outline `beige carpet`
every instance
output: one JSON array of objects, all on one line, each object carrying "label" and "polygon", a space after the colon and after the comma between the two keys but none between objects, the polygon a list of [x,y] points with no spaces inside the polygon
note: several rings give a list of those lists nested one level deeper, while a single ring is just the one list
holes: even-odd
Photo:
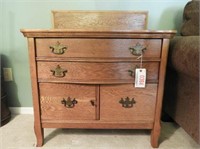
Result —
[{"label": "beige carpet", "polygon": [[[63,129],[45,129],[45,143],[42,149],[151,149],[150,142],[150,132],[146,130],[97,130]],[[36,148],[35,145],[35,137],[33,127],[33,115],[15,115],[9,123],[4,126],[0,128],[0,149],[32,149]],[[184,130],[173,123],[162,123],[162,130],[160,140],[160,149],[199,149],[200,147],[197,143],[194,142],[191,138]]]}]

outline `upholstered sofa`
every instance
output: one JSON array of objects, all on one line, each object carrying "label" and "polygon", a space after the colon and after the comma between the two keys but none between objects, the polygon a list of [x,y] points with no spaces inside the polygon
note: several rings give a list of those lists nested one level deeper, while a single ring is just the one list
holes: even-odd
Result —
[{"label": "upholstered sofa", "polygon": [[180,36],[177,36],[171,41],[169,51],[168,64],[166,77],[164,97],[163,107],[163,111],[166,113],[178,124],[197,142],[200,143],[199,132],[200,134],[199,103],[199,46],[200,42],[199,33],[199,1],[195,0],[196,1],[191,1],[186,4],[184,9],[183,16],[183,21],[180,32]]}]

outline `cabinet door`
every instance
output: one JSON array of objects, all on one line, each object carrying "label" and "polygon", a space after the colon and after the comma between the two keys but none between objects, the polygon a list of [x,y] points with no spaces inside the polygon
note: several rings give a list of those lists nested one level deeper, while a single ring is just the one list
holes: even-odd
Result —
[{"label": "cabinet door", "polygon": [[96,119],[96,107],[92,104],[96,99],[95,85],[79,85],[48,83],[40,83],[39,86],[40,92],[40,96],[41,116],[42,120],[92,120]]},{"label": "cabinet door", "polygon": [[117,121],[124,122],[122,121],[127,121],[142,122],[140,121],[149,122],[153,122],[154,118],[156,99],[157,88],[157,84],[148,84],[147,83],[146,88],[136,88],[135,89],[134,84],[127,84],[123,85],[101,85],[100,90],[100,120],[103,121],[110,121],[112,122]]}]

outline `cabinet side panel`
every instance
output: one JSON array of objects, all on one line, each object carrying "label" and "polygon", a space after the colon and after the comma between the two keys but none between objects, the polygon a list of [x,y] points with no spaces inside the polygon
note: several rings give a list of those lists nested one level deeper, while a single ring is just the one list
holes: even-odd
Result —
[{"label": "cabinet side panel", "polygon": [[38,89],[37,76],[35,56],[35,45],[34,38],[28,38],[28,42],[29,56],[30,70],[32,85],[32,96],[34,112],[34,128],[37,139],[37,146],[42,146],[43,142],[43,130],[41,124],[40,113],[39,96]]},{"label": "cabinet side panel", "polygon": [[166,71],[167,59],[168,55],[169,41],[171,40],[167,39],[163,39],[162,50],[160,66],[159,71],[159,79],[158,88],[156,104],[155,115],[154,125],[151,134],[151,143],[152,147],[158,148],[158,141],[160,134],[161,125],[160,122],[162,106],[163,95],[164,87],[165,77]]}]

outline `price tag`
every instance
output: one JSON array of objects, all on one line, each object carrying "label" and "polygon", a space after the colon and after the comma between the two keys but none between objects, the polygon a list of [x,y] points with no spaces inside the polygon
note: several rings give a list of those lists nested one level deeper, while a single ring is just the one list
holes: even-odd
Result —
[{"label": "price tag", "polygon": [[146,69],[142,68],[137,68],[135,71],[135,87],[138,88],[145,88],[146,82]]}]

